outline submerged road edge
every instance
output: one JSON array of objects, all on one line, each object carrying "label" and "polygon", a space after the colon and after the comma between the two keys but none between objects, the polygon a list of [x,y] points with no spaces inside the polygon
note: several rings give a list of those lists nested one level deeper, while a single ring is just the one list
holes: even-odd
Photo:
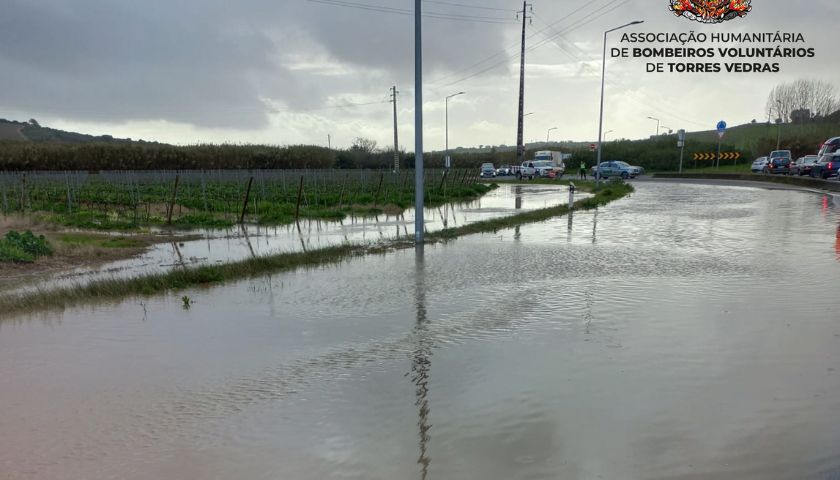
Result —
[{"label": "submerged road edge", "polygon": [[[124,279],[112,279],[93,282],[89,284],[0,297],[0,320],[20,314],[59,310],[99,302],[116,302],[135,297],[149,297],[157,294],[174,292],[194,287],[222,285],[226,282],[251,278],[266,274],[284,272],[339,263],[348,259],[377,254],[383,255],[394,251],[415,247],[411,238],[399,238],[394,240],[372,244],[342,245],[301,252],[279,254],[216,265],[210,265]],[[573,207],[562,205],[527,212],[503,218],[482,221],[471,224],[427,234],[425,244],[431,244],[450,241],[468,235],[483,233],[492,233],[526,224],[539,222],[567,214],[571,210],[591,210],[623,198],[635,190],[627,183],[616,182],[603,187],[592,196],[575,202]]]}]

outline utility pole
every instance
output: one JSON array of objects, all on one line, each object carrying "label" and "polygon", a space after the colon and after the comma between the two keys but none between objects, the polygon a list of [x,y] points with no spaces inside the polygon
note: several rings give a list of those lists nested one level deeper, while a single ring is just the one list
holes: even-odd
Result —
[{"label": "utility pole", "polygon": [[529,11],[529,7],[531,8],[530,12],[533,13],[533,6],[526,1],[523,1],[523,10],[517,14],[522,14],[521,58],[520,81],[518,119],[517,146],[517,161],[520,165],[524,160],[525,149],[524,142],[524,102],[525,80],[525,38],[527,21],[532,18],[527,15]]},{"label": "utility pole", "polygon": [[332,150],[331,149],[331,135],[329,134],[327,135],[328,139],[328,149]]},{"label": "utility pole", "polygon": [[423,104],[422,59],[422,16],[421,12],[422,0],[415,0],[415,245],[423,245],[425,240],[424,223],[424,175],[423,152]]},{"label": "utility pole", "polygon": [[781,108],[782,104],[781,101],[777,101],[779,117],[778,129],[777,138],[777,145],[776,150],[780,150],[781,138],[781,133],[783,120],[782,115]]},{"label": "utility pole", "polygon": [[394,134],[394,173],[399,174],[400,167],[399,156],[398,128],[397,117],[397,94],[400,93],[396,90],[396,86],[393,86],[391,90],[391,100],[393,104],[393,112]]}]

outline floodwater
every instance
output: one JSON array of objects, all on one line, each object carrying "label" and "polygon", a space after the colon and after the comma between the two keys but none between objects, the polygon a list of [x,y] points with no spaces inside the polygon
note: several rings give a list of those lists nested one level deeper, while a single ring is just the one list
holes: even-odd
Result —
[{"label": "floodwater", "polygon": [[[28,285],[6,290],[2,294],[17,293],[34,289],[46,289],[84,284],[92,281],[115,278],[126,278],[172,270],[177,268],[237,261],[249,258],[282,253],[306,251],[344,244],[370,244],[402,237],[414,238],[414,209],[410,208],[398,215],[382,215],[374,217],[352,217],[340,222],[302,220],[299,224],[271,227],[252,225],[240,226],[233,229],[216,229],[184,231],[170,230],[156,232],[172,240],[154,245],[138,257],[106,263],[95,267],[83,267],[67,270],[48,279],[35,279]],[[484,220],[508,216],[527,211],[567,204],[569,199],[568,187],[559,185],[504,185],[473,201],[424,209],[426,230],[430,232]],[[576,200],[590,196],[586,193],[576,193]],[[192,240],[183,240],[187,236],[201,238]]]},{"label": "floodwater", "polygon": [[185,292],[194,302],[189,310],[181,308],[180,294],[11,319],[0,322],[0,478],[9,479],[501,479],[840,479],[840,298],[840,207],[832,197],[809,193],[720,186],[637,183],[637,193],[600,210],[426,248],[355,259],[336,265]]}]

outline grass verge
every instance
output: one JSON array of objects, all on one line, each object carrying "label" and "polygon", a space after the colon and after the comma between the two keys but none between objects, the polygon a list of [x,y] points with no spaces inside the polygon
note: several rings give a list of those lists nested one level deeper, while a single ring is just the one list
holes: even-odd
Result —
[{"label": "grass verge", "polygon": [[[493,232],[526,224],[539,222],[568,213],[570,209],[568,205],[558,205],[558,206],[526,212],[512,216],[481,221],[459,227],[449,228],[428,234],[427,238],[431,240],[448,240],[471,234]],[[624,183],[612,183],[604,186],[592,197],[575,202],[574,210],[589,210],[609,203],[630,194],[634,189],[631,185]],[[592,181],[588,188],[595,188]]]},{"label": "grass verge", "polygon": [[[86,285],[0,297],[0,317],[15,313],[66,308],[98,301],[115,301],[136,296],[146,296],[169,291],[176,291],[197,286],[219,284],[224,282],[243,279],[270,273],[334,264],[350,258],[373,254],[382,254],[393,250],[412,247],[414,243],[404,238],[375,245],[342,245],[305,252],[287,253],[251,259],[225,264],[188,268],[127,279],[117,279],[98,281]],[[509,217],[479,222],[461,227],[444,230],[427,235],[427,243],[435,243],[477,233],[489,233],[529,223],[539,222],[569,212],[569,206],[563,205],[524,213]],[[622,183],[615,183],[604,186],[591,197],[575,202],[574,210],[586,210],[596,208],[626,196],[633,191],[633,186]]]}]

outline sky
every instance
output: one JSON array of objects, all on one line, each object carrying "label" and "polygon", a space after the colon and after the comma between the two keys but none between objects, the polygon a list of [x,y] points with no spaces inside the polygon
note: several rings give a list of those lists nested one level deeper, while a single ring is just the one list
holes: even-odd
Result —
[{"label": "sky", "polygon": [[[92,0],[4,0],[0,29],[0,118],[22,120],[37,119],[42,125],[74,131],[180,144],[209,143],[314,144],[348,148],[357,136],[376,140],[381,148],[393,145],[393,116],[388,90],[397,85],[399,148],[414,151],[414,1],[410,0]],[[840,5],[836,0],[752,0],[753,10],[747,17],[712,26],[676,17],[668,10],[669,0],[534,0],[532,17],[526,28],[526,99],[525,140],[595,141],[598,135],[601,56],[604,31],[636,19],[646,22],[609,35],[609,47],[636,46],[619,44],[622,32],[741,33],[800,33],[816,52],[812,59],[782,59],[779,73],[646,73],[644,59],[607,59],[604,122],[605,138],[645,138],[655,133],[658,122],[661,129],[712,130],[720,119],[732,125],[767,120],[766,99],[772,86],[804,77],[838,83],[840,66],[833,48]],[[465,91],[449,101],[449,146],[515,145],[519,81],[520,2],[504,0],[425,0],[423,25],[424,139],[426,150],[442,149],[445,142],[445,96]],[[736,47],[777,46],[773,44],[732,44]]]}]

